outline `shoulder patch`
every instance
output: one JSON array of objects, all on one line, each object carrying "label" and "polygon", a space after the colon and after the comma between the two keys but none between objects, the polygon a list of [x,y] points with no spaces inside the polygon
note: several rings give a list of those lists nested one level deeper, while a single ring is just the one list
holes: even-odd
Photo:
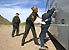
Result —
[{"label": "shoulder patch", "polygon": [[33,14],[32,17],[33,18],[34,18]]}]

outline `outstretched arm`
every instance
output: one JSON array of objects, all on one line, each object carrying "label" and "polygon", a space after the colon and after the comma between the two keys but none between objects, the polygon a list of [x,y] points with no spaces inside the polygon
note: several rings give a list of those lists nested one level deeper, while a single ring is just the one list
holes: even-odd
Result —
[{"label": "outstretched arm", "polygon": [[49,14],[49,16],[50,18],[53,14],[55,10],[55,8],[52,8],[48,14]]},{"label": "outstretched arm", "polygon": [[39,15],[38,18],[42,19],[41,15],[40,17]]},{"label": "outstretched arm", "polygon": [[37,13],[37,17],[41,19],[42,19],[42,16],[39,16]]}]

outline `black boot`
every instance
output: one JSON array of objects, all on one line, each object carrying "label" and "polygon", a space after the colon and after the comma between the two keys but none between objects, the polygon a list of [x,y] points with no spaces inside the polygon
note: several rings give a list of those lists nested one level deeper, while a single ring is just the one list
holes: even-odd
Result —
[{"label": "black boot", "polygon": [[24,46],[25,42],[25,40],[23,38],[22,41],[21,46]]},{"label": "black boot", "polygon": [[12,32],[12,37],[14,37],[14,32]]},{"label": "black boot", "polygon": [[25,42],[23,42],[22,41],[21,46],[24,46]]}]

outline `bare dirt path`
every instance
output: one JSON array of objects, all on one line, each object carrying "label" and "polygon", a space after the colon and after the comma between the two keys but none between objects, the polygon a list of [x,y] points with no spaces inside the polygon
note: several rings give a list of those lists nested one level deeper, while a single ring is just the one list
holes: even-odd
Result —
[{"label": "bare dirt path", "polygon": [[[0,25],[0,50],[39,50],[40,46],[35,45],[33,40],[27,43],[23,46],[21,46],[21,42],[22,38],[23,35],[17,36],[13,38],[11,37],[12,27],[11,25]],[[56,50],[56,49],[51,41],[52,40],[50,40],[46,42],[48,47],[48,50]],[[33,38],[31,30],[30,31],[26,39],[26,41],[28,41]],[[36,32],[38,37],[40,33],[40,27],[36,27]],[[20,33],[24,32],[24,26],[20,26]],[[47,35],[47,37],[48,37],[48,36]]]}]

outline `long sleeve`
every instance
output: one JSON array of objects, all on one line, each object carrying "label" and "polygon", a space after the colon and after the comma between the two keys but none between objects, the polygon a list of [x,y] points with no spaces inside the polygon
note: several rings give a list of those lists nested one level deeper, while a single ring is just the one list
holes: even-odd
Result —
[{"label": "long sleeve", "polygon": [[20,17],[19,19],[19,23],[21,23]]},{"label": "long sleeve", "polygon": [[12,20],[12,24],[14,24],[14,17]]},{"label": "long sleeve", "polygon": [[55,8],[52,8],[48,14],[50,18],[51,17],[55,10]]}]

